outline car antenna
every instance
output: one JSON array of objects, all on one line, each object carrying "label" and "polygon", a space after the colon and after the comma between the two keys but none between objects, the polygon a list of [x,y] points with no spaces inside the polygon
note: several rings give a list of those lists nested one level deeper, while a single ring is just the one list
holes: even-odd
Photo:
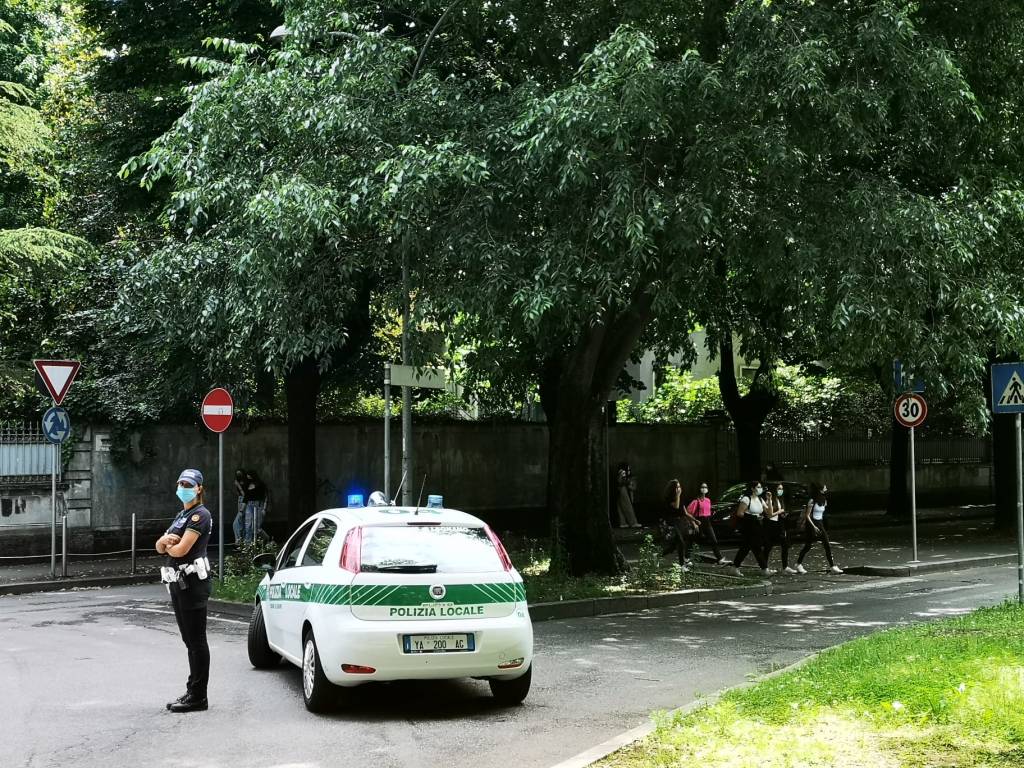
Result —
[{"label": "car antenna", "polygon": [[423,481],[421,484],[420,492],[417,500],[416,509],[413,515],[418,515],[419,509],[422,499],[423,492],[427,478],[429,473],[425,473]]},{"label": "car antenna", "polygon": [[403,472],[402,479],[398,488],[394,496],[390,501],[390,506],[394,506],[401,492],[405,482],[406,478],[406,472]]}]

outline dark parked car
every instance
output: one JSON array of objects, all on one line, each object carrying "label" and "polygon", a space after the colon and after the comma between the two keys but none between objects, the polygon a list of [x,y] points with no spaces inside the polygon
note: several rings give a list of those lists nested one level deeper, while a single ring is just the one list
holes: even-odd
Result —
[{"label": "dark parked car", "polygon": [[[730,519],[738,504],[740,498],[744,493],[746,485],[741,483],[728,487],[712,504],[712,522],[718,539],[729,539],[736,538],[736,532],[730,523]],[[799,482],[783,481],[781,484],[784,490],[783,503],[787,512],[786,523],[790,532],[794,529],[809,497],[809,490],[806,484]],[[773,491],[776,486],[767,486]]]}]

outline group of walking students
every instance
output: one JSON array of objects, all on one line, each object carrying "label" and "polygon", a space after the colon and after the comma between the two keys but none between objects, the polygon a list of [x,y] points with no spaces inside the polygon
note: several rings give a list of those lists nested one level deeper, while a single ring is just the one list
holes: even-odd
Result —
[{"label": "group of walking students", "polygon": [[796,512],[799,516],[795,529],[803,544],[794,567],[790,563],[790,535],[786,521],[790,513],[783,483],[767,483],[757,480],[748,483],[729,520],[741,538],[739,549],[731,561],[722,555],[713,525],[708,483],[701,483],[698,495],[687,503],[683,503],[683,488],[678,479],[668,482],[665,493],[667,534],[663,555],[678,552],[680,565],[685,572],[692,564],[690,557],[693,546],[703,539],[711,548],[718,565],[731,567],[735,575],[742,575],[741,568],[748,555],[753,554],[764,577],[779,572],[770,568],[772,551],[776,546],[780,547],[782,572],[789,574],[805,574],[804,559],[819,540],[824,549],[830,572],[838,574],[844,573],[835,563],[825,521],[828,504],[828,488],[824,485],[810,484],[810,497]]}]

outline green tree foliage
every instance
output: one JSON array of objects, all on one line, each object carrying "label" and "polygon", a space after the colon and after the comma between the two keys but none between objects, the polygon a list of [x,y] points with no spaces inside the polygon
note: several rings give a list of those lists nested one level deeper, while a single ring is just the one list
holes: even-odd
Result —
[{"label": "green tree foliage", "polygon": [[60,331],[81,297],[79,292],[92,256],[86,243],[75,237],[42,226],[44,196],[55,187],[49,163],[52,155],[49,131],[40,113],[35,88],[40,81],[42,52],[49,31],[46,24],[47,4],[22,0],[0,1],[0,407],[5,413],[24,415],[33,410],[37,399],[32,381],[31,358],[66,348]]},{"label": "green tree foliage", "polygon": [[[482,53],[444,81],[449,90],[456,82],[467,96],[435,98],[433,121],[386,169],[387,181],[422,177],[443,155],[478,159],[484,170],[456,193],[441,183],[415,192],[414,204],[433,218],[419,279],[434,290],[430,301],[472,337],[503,340],[512,367],[525,365],[538,378],[551,429],[549,503],[574,572],[616,568],[604,507],[605,458],[600,437],[601,411],[624,363],[640,343],[668,349],[686,348],[688,329],[703,324],[714,342],[739,336],[745,357],[762,360],[759,402],[730,402],[746,465],[757,466],[760,425],[776,399],[770,371],[785,349],[813,351],[828,339],[854,362],[868,364],[902,355],[920,369],[939,370],[977,322],[996,323],[1013,290],[980,278],[975,241],[989,232],[958,188],[957,163],[980,118],[970,87],[939,39],[921,33],[913,4],[893,1],[751,2],[659,4],[658,18],[696,19],[670,33],[650,16],[625,20],[615,8],[561,3],[561,12],[585,20],[573,26],[556,62],[503,49],[515,62]],[[524,3],[492,9],[521,38],[545,27],[535,5]],[[488,50],[455,12],[444,50]],[[413,198],[391,195],[390,203],[404,213]]]}]

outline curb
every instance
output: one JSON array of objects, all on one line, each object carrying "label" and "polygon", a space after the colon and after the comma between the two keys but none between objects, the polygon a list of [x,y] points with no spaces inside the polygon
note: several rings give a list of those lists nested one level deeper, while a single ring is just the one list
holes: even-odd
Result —
[{"label": "curb", "polygon": [[250,619],[253,613],[253,604],[220,600],[212,598],[208,600],[207,608],[209,613],[219,614],[236,618]]},{"label": "curb", "polygon": [[[655,731],[657,727],[653,720],[624,732],[575,756],[556,764],[549,768],[587,768],[597,762],[645,738]],[[723,695],[731,691],[744,689],[799,668],[807,664],[819,655],[820,651],[811,654],[789,665],[772,671],[756,678],[719,691],[706,698],[698,700],[668,712],[668,716],[688,715],[717,703]]]},{"label": "curb", "polygon": [[843,569],[847,574],[881,577],[903,577],[921,573],[952,571],[975,567],[994,566],[1013,564],[1017,562],[1017,554],[979,556],[954,560],[946,560],[894,566],[872,566],[868,565],[848,567]]},{"label": "curb", "polygon": [[715,589],[694,589],[648,595],[584,599],[532,604],[528,608],[533,622],[563,619],[592,617],[683,605],[713,602],[722,600],[755,595],[769,595],[773,593],[773,585],[768,581],[756,585]]},{"label": "curb", "polygon": [[159,583],[159,574],[151,573],[141,573],[134,575],[125,575],[101,577],[75,578],[70,578],[62,580],[25,582],[0,584],[0,595],[15,595],[42,592],[53,592],[83,588],[106,587]]}]

